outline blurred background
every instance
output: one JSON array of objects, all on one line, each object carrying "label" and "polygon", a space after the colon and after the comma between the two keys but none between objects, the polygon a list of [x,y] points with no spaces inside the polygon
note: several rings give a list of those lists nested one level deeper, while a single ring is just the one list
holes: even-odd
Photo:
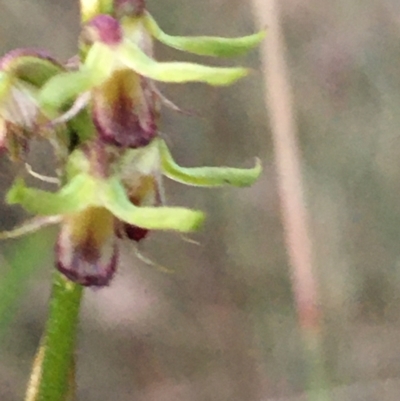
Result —
[{"label": "blurred background", "polygon": [[[142,246],[142,252],[157,263],[176,271],[170,276],[140,262],[128,242],[124,244],[122,265],[109,288],[86,291],[79,332],[78,365],[78,400],[244,401],[301,400],[306,385],[305,362],[293,300],[287,256],[284,245],[271,139],[262,89],[263,76],[257,51],[235,60],[200,59],[157,45],[157,58],[165,60],[191,60],[221,65],[244,64],[255,69],[249,77],[229,88],[212,88],[201,84],[160,86],[163,92],[180,106],[196,112],[200,117],[190,117],[165,110],[161,128],[177,161],[183,165],[228,165],[249,168],[257,155],[263,160],[264,174],[252,188],[211,190],[190,188],[166,182],[168,203],[204,209],[208,216],[204,230],[192,236],[201,246],[190,244],[174,233],[153,233]],[[308,211],[311,217],[316,273],[321,294],[323,356],[333,400],[369,401],[398,400],[400,393],[400,171],[397,164],[400,158],[400,4],[393,0],[339,0],[334,2],[311,0],[281,0],[281,7],[302,157]],[[45,323],[53,262],[54,228],[20,240],[0,243],[0,400],[7,401],[22,400],[34,354]],[[0,1],[0,53],[19,47],[45,47],[64,61],[74,54],[79,30],[78,0]],[[236,37],[255,31],[250,3],[239,0],[148,0],[148,9],[167,33],[184,35],[207,34]],[[1,204],[0,228],[10,228],[27,217],[17,208]],[[40,143],[32,150],[32,165],[41,173],[51,172],[49,152]],[[15,173],[6,159],[1,159],[1,190],[4,195]]]}]

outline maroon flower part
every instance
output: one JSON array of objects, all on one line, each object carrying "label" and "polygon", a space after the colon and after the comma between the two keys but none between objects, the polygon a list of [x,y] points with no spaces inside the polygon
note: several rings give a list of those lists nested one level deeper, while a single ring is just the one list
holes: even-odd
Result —
[{"label": "maroon flower part", "polygon": [[133,225],[127,223],[121,222],[120,221],[118,227],[116,230],[116,234],[118,238],[122,239],[126,238],[136,242],[139,242],[148,236],[149,232],[149,230]]},{"label": "maroon flower part", "polygon": [[124,226],[125,233],[128,238],[133,241],[138,242],[145,238],[146,238],[149,233],[149,230],[143,229],[143,228],[125,223]]},{"label": "maroon flower part", "polygon": [[[147,175],[145,174],[135,177],[134,173],[129,177],[129,171],[127,173],[128,179],[124,179],[124,183],[130,200],[135,206],[151,206],[162,205],[162,195],[161,193],[162,189],[155,176],[151,174]],[[149,230],[123,222],[120,222],[116,227],[116,235],[120,238],[126,238],[134,241],[139,242],[148,236]]]},{"label": "maroon flower part", "polygon": [[93,89],[92,102],[92,116],[100,138],[104,143],[126,148],[136,148],[148,145],[157,134],[157,122],[159,118],[160,108],[157,95],[152,89],[151,85],[147,80],[131,71],[126,69],[114,71],[113,76],[99,87]]},{"label": "maroon flower part", "polygon": [[94,286],[99,287],[108,285],[115,273],[118,261],[118,253],[117,240],[114,234],[115,219],[113,215],[104,208],[96,207],[91,207],[79,213],[66,217],[62,225],[56,246],[57,264],[57,269],[71,280],[85,286]]}]

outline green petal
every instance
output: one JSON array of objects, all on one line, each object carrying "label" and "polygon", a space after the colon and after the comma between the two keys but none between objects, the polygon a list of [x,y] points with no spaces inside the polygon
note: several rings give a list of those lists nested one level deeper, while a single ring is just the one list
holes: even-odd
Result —
[{"label": "green petal", "polygon": [[63,67],[50,59],[43,58],[33,55],[22,55],[13,58],[8,64],[7,62],[6,70],[10,72],[14,76],[37,87],[41,87],[45,82],[55,75],[64,71]]},{"label": "green petal", "polygon": [[147,14],[144,19],[144,22],[147,29],[155,38],[166,45],[179,50],[185,51],[199,55],[221,57],[229,57],[241,55],[255,47],[264,39],[266,32],[262,31],[252,35],[236,38],[208,37],[207,36],[193,37],[171,36],[162,31],[150,14]]},{"label": "green petal", "polygon": [[94,85],[91,73],[86,70],[62,73],[52,78],[47,82],[39,93],[39,100],[41,107],[47,110],[53,110],[57,111],[70,104],[79,95],[91,89]]},{"label": "green petal", "polygon": [[230,185],[239,187],[250,186],[257,180],[261,173],[262,169],[261,164],[258,158],[255,167],[248,169],[244,169],[225,167],[205,167],[189,168],[181,167],[175,163],[164,141],[159,141],[163,172],[165,176],[175,181],[194,186],[211,187]]},{"label": "green petal", "polygon": [[122,221],[150,230],[174,230],[182,232],[188,232],[198,229],[204,220],[204,215],[202,212],[178,207],[137,207],[131,203],[127,197],[123,185],[115,178],[103,183],[101,197],[102,205]]},{"label": "green petal", "polygon": [[88,175],[80,174],[63,187],[60,191],[54,193],[32,188],[26,186],[23,180],[17,180],[7,194],[6,198],[7,204],[19,204],[26,210],[31,213],[44,216],[51,216],[80,211],[91,205],[98,205],[96,198],[97,183]]},{"label": "green petal", "polygon": [[217,86],[228,85],[247,75],[248,70],[244,68],[231,68],[213,67],[205,66],[193,63],[179,62],[158,62],[149,57],[141,51],[137,45],[129,41],[125,41],[118,50],[121,61],[128,67],[135,71],[139,74],[158,81],[174,83],[197,82],[203,82],[208,84]]}]

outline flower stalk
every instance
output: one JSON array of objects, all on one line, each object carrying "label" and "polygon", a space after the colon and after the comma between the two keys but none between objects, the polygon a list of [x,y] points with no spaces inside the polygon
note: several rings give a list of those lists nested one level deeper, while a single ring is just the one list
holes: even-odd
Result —
[{"label": "flower stalk", "polygon": [[55,272],[53,280],[53,284],[48,317],[44,334],[35,359],[26,395],[25,401],[66,401],[72,398],[74,387],[74,357],[76,337],[76,330],[78,323],[80,305],[83,293],[83,287],[66,279],[60,272]]}]

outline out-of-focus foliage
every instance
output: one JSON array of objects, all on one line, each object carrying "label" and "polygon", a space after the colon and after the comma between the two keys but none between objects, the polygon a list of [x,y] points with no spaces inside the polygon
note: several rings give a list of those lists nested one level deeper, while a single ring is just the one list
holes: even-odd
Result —
[{"label": "out-of-focus foliage", "polygon": [[[154,235],[144,244],[143,252],[161,265],[176,271],[169,276],[141,263],[126,243],[123,267],[109,289],[87,292],[79,343],[78,395],[81,400],[163,400],[218,401],[286,399],[304,386],[304,365],[292,299],[276,193],[272,151],[260,87],[262,75],[256,71],[247,79],[230,88],[212,88],[202,85],[165,87],[165,93],[178,104],[199,114],[201,118],[175,114],[166,109],[162,126],[167,141],[181,165],[252,165],[254,153],[263,160],[265,175],[254,187],[244,190],[226,189],[209,192],[168,183],[169,204],[187,204],[209,213],[205,228],[196,238],[202,246],[191,245],[172,233]],[[321,286],[326,364],[332,385],[354,384],[347,399],[396,400],[400,391],[399,337],[400,333],[400,201],[400,135],[400,80],[399,76],[400,7],[394,0],[344,1],[331,2],[286,0],[282,3],[291,77],[293,86],[316,254],[317,275]],[[77,1],[2,1],[0,17],[1,53],[18,46],[48,47],[65,59],[73,55],[77,32],[78,10]],[[39,263],[0,348],[0,400],[21,400],[33,353],[42,330],[52,265]],[[164,30],[173,34],[204,34],[238,36],[255,32],[249,3],[238,0],[181,0],[151,1],[147,6]],[[32,164],[41,172],[51,172],[45,152],[39,145],[32,154]],[[1,209],[1,220],[6,228],[21,218],[13,208]],[[173,60],[176,51],[158,45],[155,52],[161,60]],[[10,181],[7,162],[2,161],[3,191]],[[259,69],[256,51],[245,62]],[[1,262],[0,280],[6,277],[7,267]],[[189,61],[197,61],[197,56],[179,55]],[[11,252],[4,255],[11,265]],[[227,64],[210,58],[210,63]]]}]

